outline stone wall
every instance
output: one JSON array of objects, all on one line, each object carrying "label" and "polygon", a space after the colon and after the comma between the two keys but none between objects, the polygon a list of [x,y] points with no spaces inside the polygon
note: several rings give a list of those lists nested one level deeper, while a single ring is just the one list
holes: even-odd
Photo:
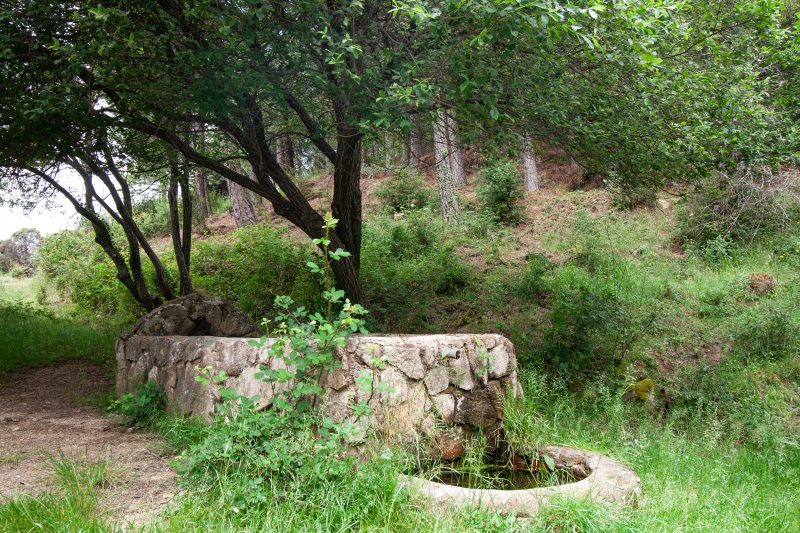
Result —
[{"label": "stone wall", "polygon": [[[439,449],[441,455],[458,455],[460,438],[478,428],[490,434],[497,434],[502,422],[502,407],[505,394],[520,395],[513,344],[500,335],[354,336],[339,353],[343,367],[322,377],[326,392],[319,400],[329,416],[338,422],[354,421],[352,407],[355,402],[369,401],[373,415],[365,423],[378,430],[379,434],[397,443],[415,443],[422,439]],[[247,396],[259,395],[261,407],[267,408],[276,392],[275,385],[268,385],[254,377],[262,364],[277,369],[283,362],[268,357],[265,349],[252,348],[244,338],[161,336],[132,335],[120,339],[117,344],[117,395],[134,390],[135,385],[152,380],[162,385],[167,395],[170,409],[183,414],[208,416],[219,399],[215,389],[196,382],[197,368],[211,367],[214,372],[224,370],[230,378],[226,385]],[[369,394],[356,387],[355,378],[365,370],[373,374],[373,383],[386,383],[385,391]],[[378,368],[370,365],[376,358],[381,360]]]}]

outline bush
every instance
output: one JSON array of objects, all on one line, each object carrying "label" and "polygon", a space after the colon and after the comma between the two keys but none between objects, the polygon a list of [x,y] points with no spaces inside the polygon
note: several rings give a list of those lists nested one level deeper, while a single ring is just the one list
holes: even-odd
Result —
[{"label": "bush", "polygon": [[531,298],[541,302],[549,293],[549,288],[547,283],[546,276],[554,269],[555,265],[545,256],[541,254],[535,253],[529,256],[525,267],[516,283],[515,292],[518,296]]},{"label": "bush", "polygon": [[376,195],[381,198],[384,204],[394,212],[399,212],[426,207],[430,201],[430,194],[428,190],[424,188],[422,179],[420,175],[406,170],[402,170],[394,176],[386,179],[380,188],[376,191]]},{"label": "bush", "polygon": [[475,277],[474,269],[455,254],[454,244],[441,218],[426,209],[411,212],[398,221],[387,217],[374,217],[364,226],[361,275],[371,305],[392,329],[406,331],[427,331],[431,324],[426,315],[438,296],[455,295],[472,284]]},{"label": "bush", "polygon": [[[116,276],[116,269],[111,261],[94,241],[90,230],[81,228],[76,230],[63,231],[44,238],[37,254],[37,266],[43,273],[48,283],[52,285],[61,297],[69,300],[75,307],[75,312],[79,315],[114,317],[121,322],[131,321],[140,315],[143,310],[135,301]],[[146,278],[153,286],[155,274],[151,264],[145,260],[143,266]]]},{"label": "bush", "polygon": [[800,213],[800,188],[797,172],[784,172],[774,171],[768,167],[748,167],[741,165],[731,173],[715,173],[700,183],[686,201],[685,205],[678,211],[677,230],[679,238],[686,243],[701,247],[711,242],[749,243],[764,235],[781,235],[789,231],[796,222]]},{"label": "bush", "polygon": [[619,209],[630,210],[642,207],[649,207],[654,205],[656,200],[656,190],[653,184],[649,183],[632,183],[616,178],[612,173],[606,181],[606,186],[612,197],[613,205]]},{"label": "bush", "polygon": [[194,286],[234,303],[253,319],[272,318],[275,312],[273,303],[277,295],[286,294],[302,304],[309,305],[316,301],[319,290],[318,283],[303,265],[311,258],[311,249],[293,243],[278,230],[267,226],[255,225],[242,228],[233,233],[233,241],[198,241],[194,247],[192,262]]},{"label": "bush", "polygon": [[738,354],[753,361],[782,359],[800,352],[800,322],[791,308],[773,301],[766,301],[743,314],[736,322],[734,328],[734,345]]},{"label": "bush", "polygon": [[522,220],[522,211],[519,202],[523,195],[522,183],[515,164],[510,162],[500,164],[495,164],[484,169],[481,173],[481,183],[476,190],[478,198],[482,205],[483,209],[490,213],[496,221],[506,224],[516,224]]},{"label": "bush", "polygon": [[137,384],[134,393],[125,394],[109,406],[109,410],[122,414],[125,418],[125,425],[133,427],[143,428],[152,426],[166,404],[166,396],[162,387],[153,381],[149,381],[145,385]]},{"label": "bush", "polygon": [[648,319],[631,298],[626,283],[605,272],[593,275],[578,267],[570,265],[558,272],[549,282],[553,305],[550,312],[551,326],[545,334],[543,351],[549,362],[562,372],[572,372],[580,374],[603,374],[609,371],[619,371],[621,364],[634,345],[644,332]]}]

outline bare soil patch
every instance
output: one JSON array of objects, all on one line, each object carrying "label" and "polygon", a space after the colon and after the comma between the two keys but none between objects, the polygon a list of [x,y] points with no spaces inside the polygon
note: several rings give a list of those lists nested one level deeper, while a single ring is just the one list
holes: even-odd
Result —
[{"label": "bare soil patch", "polygon": [[168,503],[176,491],[176,474],[168,464],[169,457],[164,455],[164,447],[151,432],[129,430],[91,403],[113,390],[113,383],[108,371],[101,366],[81,361],[70,361],[59,364],[0,377],[0,500],[25,493],[34,495],[55,487],[50,467],[50,457],[58,457],[63,453],[66,458],[80,462],[107,462],[110,484],[101,491],[102,506],[117,522],[141,524]]}]

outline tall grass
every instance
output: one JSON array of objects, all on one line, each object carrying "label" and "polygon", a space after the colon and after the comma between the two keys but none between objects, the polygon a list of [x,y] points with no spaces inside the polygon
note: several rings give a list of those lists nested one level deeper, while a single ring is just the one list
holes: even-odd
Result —
[{"label": "tall grass", "polygon": [[95,362],[108,363],[112,361],[114,344],[118,331],[99,325],[93,326],[76,322],[67,318],[59,317],[49,311],[26,304],[9,304],[0,302],[0,374],[37,366],[43,366],[60,360],[79,358]]},{"label": "tall grass", "polygon": [[51,458],[51,468],[56,481],[56,488],[36,497],[24,495],[13,497],[6,501],[0,501],[0,532],[16,533],[21,532],[105,532],[114,530],[107,518],[98,508],[98,489],[106,483],[107,477],[106,463],[81,464],[62,458]]}]

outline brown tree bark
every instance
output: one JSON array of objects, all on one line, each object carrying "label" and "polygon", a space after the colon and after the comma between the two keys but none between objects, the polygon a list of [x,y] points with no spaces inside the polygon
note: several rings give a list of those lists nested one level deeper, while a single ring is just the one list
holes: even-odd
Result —
[{"label": "brown tree bark", "polygon": [[257,216],[254,207],[247,190],[231,180],[227,180],[227,185],[231,201],[233,217],[237,227],[242,227],[255,224],[257,223]]},{"label": "brown tree bark", "polygon": [[[173,159],[170,163],[171,178],[168,190],[168,200],[170,211],[171,232],[174,252],[179,272],[179,286],[181,295],[189,294],[193,291],[190,273],[191,230],[191,195],[188,184],[188,174],[182,172],[177,162]],[[181,219],[178,203],[178,195],[179,187],[183,211]]]},{"label": "brown tree bark", "polygon": [[[208,183],[208,171],[203,167],[198,167],[196,171],[196,187],[198,198],[198,204],[200,211],[203,224],[205,224],[206,219],[211,216],[213,210],[210,195]],[[205,125],[200,123],[197,127],[199,138],[199,150],[201,153],[205,152]]]}]

